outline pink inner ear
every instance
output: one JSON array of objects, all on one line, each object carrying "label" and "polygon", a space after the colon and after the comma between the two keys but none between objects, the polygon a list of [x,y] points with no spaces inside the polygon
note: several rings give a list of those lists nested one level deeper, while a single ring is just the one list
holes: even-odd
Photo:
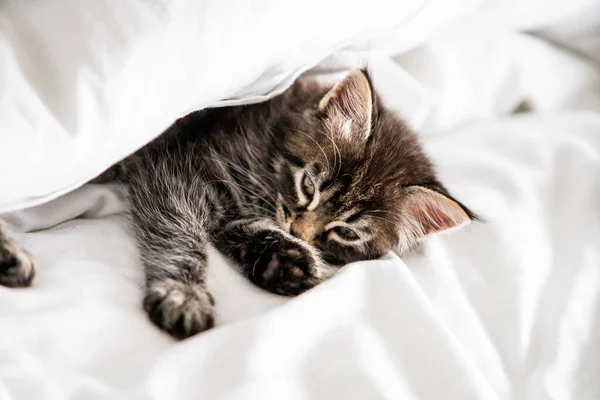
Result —
[{"label": "pink inner ear", "polygon": [[417,238],[457,227],[471,221],[466,212],[453,200],[435,191],[421,187],[412,187],[409,192],[406,207],[411,216],[406,222],[415,236]]},{"label": "pink inner ear", "polygon": [[421,226],[426,235],[432,233],[449,229],[455,227],[457,224],[450,216],[444,213],[444,211],[432,204],[426,204],[428,203],[417,206],[413,206],[412,209],[413,214]]}]

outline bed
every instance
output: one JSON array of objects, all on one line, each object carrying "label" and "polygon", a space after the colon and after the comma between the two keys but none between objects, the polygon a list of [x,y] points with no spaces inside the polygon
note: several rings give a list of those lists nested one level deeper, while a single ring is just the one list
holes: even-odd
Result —
[{"label": "bed", "polygon": [[[201,55],[188,55],[186,46],[199,45],[203,52],[213,51],[209,40],[168,47],[192,31],[222,33],[214,25],[189,24],[186,32],[172,30],[186,13],[168,1],[121,6],[102,1],[73,6],[59,0],[54,5],[8,2],[0,6],[0,26],[1,82],[6,89],[0,96],[0,209],[21,242],[38,259],[39,270],[32,289],[0,289],[0,399],[536,399],[600,400],[600,59],[600,7],[598,1],[548,2],[536,1],[411,1],[403,8],[382,0],[375,10],[348,11],[348,21],[334,22],[317,48],[293,26],[281,35],[306,50],[295,58],[280,46],[253,61],[250,53],[215,60],[215,68],[245,61],[244,74],[232,70],[225,83],[211,85],[201,74],[207,71]],[[220,253],[210,251],[209,287],[217,300],[217,328],[181,342],[175,342],[152,326],[141,309],[142,272],[135,244],[128,228],[123,186],[81,184],[159,134],[166,125],[192,109],[257,101],[276,95],[305,70],[329,80],[366,62],[386,103],[418,130],[448,189],[483,218],[465,229],[429,238],[419,253],[348,265],[337,276],[293,300],[264,292],[246,281]],[[79,69],[87,85],[70,85],[62,63],[98,61],[98,53],[64,61],[61,54],[82,54],[80,48],[50,47],[54,52],[25,55],[19,52],[41,42],[34,36],[66,14],[80,15],[87,4],[113,29],[135,10],[139,30],[113,32],[112,39],[131,38],[141,56],[102,62],[102,68]],[[150,39],[173,58],[181,51],[202,73],[178,71],[203,90],[161,105],[145,98],[153,92],[163,99],[170,89],[183,93],[187,83],[171,75],[140,93],[145,81],[134,79],[147,46]],[[287,20],[289,12],[266,0],[261,7],[233,7],[227,15],[239,24],[231,39],[245,30],[246,15],[258,25]],[[226,12],[215,2],[197,2],[207,23]],[[331,1],[323,10],[323,25],[343,7],[353,8],[354,2]],[[47,61],[53,81],[35,75],[28,62]],[[166,60],[167,65],[150,68],[147,76],[159,77],[179,63]],[[366,15],[375,20],[341,32],[337,28]],[[100,34],[103,28],[91,23],[87,35]],[[171,20],[155,22],[169,10]],[[235,50],[250,45],[231,41]],[[119,71],[111,62],[133,69]],[[309,13],[311,4],[296,11]]]}]

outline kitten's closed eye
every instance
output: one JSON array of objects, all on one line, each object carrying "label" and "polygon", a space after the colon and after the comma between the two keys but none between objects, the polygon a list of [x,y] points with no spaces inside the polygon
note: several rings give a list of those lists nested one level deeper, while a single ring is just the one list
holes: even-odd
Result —
[{"label": "kitten's closed eye", "polygon": [[346,241],[354,241],[359,239],[359,235],[357,234],[351,229],[347,227],[342,226],[338,226],[333,228],[330,230],[342,239]]}]

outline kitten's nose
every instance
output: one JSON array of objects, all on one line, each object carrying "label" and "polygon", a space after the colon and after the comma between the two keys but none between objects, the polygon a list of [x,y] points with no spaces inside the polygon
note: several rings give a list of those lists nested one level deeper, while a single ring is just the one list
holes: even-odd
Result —
[{"label": "kitten's nose", "polygon": [[290,233],[294,236],[298,238],[302,239],[301,234],[301,233],[295,225],[293,222],[292,225],[290,227]]},{"label": "kitten's nose", "polygon": [[309,214],[299,219],[297,219],[291,224],[290,229],[291,234],[307,242],[311,242],[314,240],[317,230],[314,217]]}]

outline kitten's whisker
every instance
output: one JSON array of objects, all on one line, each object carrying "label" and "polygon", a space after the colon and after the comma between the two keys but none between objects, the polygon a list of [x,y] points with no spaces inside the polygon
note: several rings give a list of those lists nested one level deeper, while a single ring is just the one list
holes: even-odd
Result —
[{"label": "kitten's whisker", "polygon": [[[242,203],[238,205],[241,207],[246,207],[251,209],[253,208],[257,208],[263,210],[269,216],[275,213],[271,210],[262,206],[251,203]],[[260,217],[264,218],[266,216],[263,214],[259,214],[257,213],[252,216],[256,217]],[[246,214],[246,211],[244,211],[244,214]]]},{"label": "kitten's whisker", "polygon": [[334,163],[333,168],[337,168],[337,170],[333,179],[334,180],[336,179],[341,169],[342,160],[341,153],[341,152],[339,148],[333,139],[333,137],[328,135],[327,133],[322,131],[323,130],[318,130],[317,132],[323,135],[332,143],[334,150]]},{"label": "kitten's whisker", "polygon": [[[272,200],[276,202],[277,201],[274,196],[270,193],[269,188],[269,184],[262,179],[260,175],[251,170],[252,169],[242,167],[240,164],[235,164],[230,161],[224,160],[228,165],[245,176],[251,180],[253,184],[264,190],[264,194],[268,196]],[[257,162],[256,165],[260,166],[260,163]]]},{"label": "kitten's whisker", "polygon": [[[246,192],[246,197],[248,197],[261,200],[273,207],[274,205],[266,199],[250,189],[243,186],[234,181],[227,180],[221,179],[217,179],[209,181],[203,182],[205,184],[209,184],[219,182],[235,186],[236,187],[242,191]],[[242,202],[241,198],[238,202]]]},{"label": "kitten's whisker", "polygon": [[319,148],[323,154],[326,160],[327,164],[328,166],[329,164],[329,160],[322,146],[313,138],[305,132],[301,131],[297,129],[291,128],[287,128],[298,133],[302,134],[315,143]]},{"label": "kitten's whisker", "polygon": [[394,226],[398,224],[397,223],[390,220],[386,218],[374,215],[370,215],[369,213],[369,217],[372,218],[374,218],[382,220],[389,223]]},{"label": "kitten's whisker", "polygon": [[378,227],[375,225],[373,225],[373,228],[377,229],[389,243],[393,243],[394,242],[390,241],[388,235],[384,232]]},{"label": "kitten's whisker", "polygon": [[[252,165],[259,168],[259,170],[267,176],[272,176],[272,172],[267,170],[261,161],[262,159],[259,160],[257,154],[253,152],[248,143],[243,143],[247,150],[246,155],[252,158],[254,162]],[[254,175],[262,184],[264,189],[270,187],[269,183],[264,181],[259,173]]]},{"label": "kitten's whisker", "polygon": [[[209,184],[219,182],[235,186],[244,191],[251,196],[246,196],[248,197],[264,201],[266,203],[275,209],[275,205],[270,202],[266,199],[262,197],[258,194],[243,186],[234,181],[225,180],[221,179],[217,179],[215,180],[207,181],[204,183]],[[253,204],[253,206],[260,207],[260,206],[253,203],[246,203],[240,200],[238,204],[242,205],[247,204]],[[268,209],[262,207],[266,210]]]},{"label": "kitten's whisker", "polygon": [[377,209],[379,210],[372,210],[364,211],[369,214],[379,212],[388,213],[394,215],[395,215],[401,218],[403,217],[402,214],[395,212],[387,210],[381,210]]},{"label": "kitten's whisker", "polygon": [[[258,175],[257,175],[247,168],[243,168],[240,164],[235,164],[230,161],[219,158],[207,157],[209,159],[217,162],[224,163],[228,165],[235,170],[249,178],[260,188],[264,190],[264,194],[269,197],[272,201],[276,202],[275,197],[268,191],[268,187],[267,183],[261,180]],[[259,197],[259,193],[251,192],[255,195]],[[248,188],[243,188],[248,191]],[[272,202],[269,204],[273,206]]]},{"label": "kitten's whisker", "polygon": [[[398,230],[399,228],[399,222],[395,222],[390,220],[389,219],[374,215],[371,215],[372,211],[367,211],[366,214],[367,214],[372,218],[374,218],[382,220],[391,224],[392,226],[397,227]],[[386,233],[381,230],[380,228],[375,225],[372,226],[379,231],[386,239],[388,242],[392,243]],[[399,216],[400,216],[400,214],[394,213],[395,214]],[[384,210],[376,210],[379,211],[386,211]]]}]

